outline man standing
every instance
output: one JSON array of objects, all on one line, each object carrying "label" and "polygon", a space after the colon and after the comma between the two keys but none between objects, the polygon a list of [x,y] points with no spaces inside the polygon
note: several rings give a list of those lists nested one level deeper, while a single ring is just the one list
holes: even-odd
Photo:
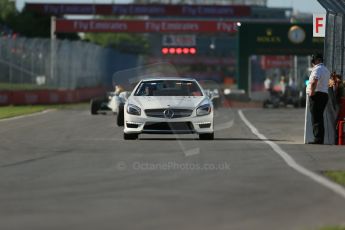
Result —
[{"label": "man standing", "polygon": [[273,89],[273,85],[271,77],[267,77],[264,82],[264,86],[265,90],[271,94],[271,93]]},{"label": "man standing", "polygon": [[311,60],[313,68],[310,75],[308,84],[307,89],[307,94],[309,95],[309,99],[311,115],[311,120],[313,128],[314,141],[308,144],[324,144],[324,132],[325,134],[324,125],[324,116],[323,116],[328,100],[328,85],[330,77],[330,71],[324,66],[323,62],[323,58],[322,54],[317,54],[312,56],[312,60]]}]

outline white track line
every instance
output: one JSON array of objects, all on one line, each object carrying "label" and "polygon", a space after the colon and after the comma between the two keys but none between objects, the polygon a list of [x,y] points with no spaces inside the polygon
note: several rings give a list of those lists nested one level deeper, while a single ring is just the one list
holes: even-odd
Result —
[{"label": "white track line", "polygon": [[45,110],[40,112],[35,112],[31,114],[26,115],[22,115],[9,118],[0,119],[0,122],[5,122],[10,121],[17,120],[25,118],[37,116],[45,114],[56,110],[54,109],[47,109],[49,110]]},{"label": "white track line", "polygon": [[240,111],[239,109],[238,113],[243,122],[248,126],[252,133],[262,140],[264,142],[270,146],[285,162],[288,166],[292,168],[301,174],[307,177],[325,187],[331,190],[344,198],[345,198],[345,188],[340,185],[312,171],[311,171],[297,163],[290,155],[280,148],[280,146],[275,143],[271,141],[267,140],[267,138],[256,129],[247,119],[244,115],[241,109]]}]

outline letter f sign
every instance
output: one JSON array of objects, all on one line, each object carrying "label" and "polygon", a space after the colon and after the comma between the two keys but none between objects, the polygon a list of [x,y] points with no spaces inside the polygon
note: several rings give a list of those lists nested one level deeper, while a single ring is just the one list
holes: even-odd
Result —
[{"label": "letter f sign", "polygon": [[324,18],[320,17],[316,17],[316,26],[315,24],[316,28],[316,33],[319,33],[320,28],[319,30],[319,28],[324,26],[323,22]]},{"label": "letter f sign", "polygon": [[313,14],[313,37],[325,37],[326,25],[326,14]]}]

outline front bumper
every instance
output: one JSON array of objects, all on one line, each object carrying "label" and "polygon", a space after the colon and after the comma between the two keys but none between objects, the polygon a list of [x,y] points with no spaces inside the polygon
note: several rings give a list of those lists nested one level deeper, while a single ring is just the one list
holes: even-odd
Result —
[{"label": "front bumper", "polygon": [[205,133],[213,133],[213,111],[209,115],[201,116],[196,116],[194,112],[191,116],[182,118],[174,118],[170,119],[166,118],[161,118],[149,117],[142,113],[141,116],[130,115],[125,110],[125,118],[124,133],[133,133],[164,134],[190,134],[194,133],[198,134]]}]

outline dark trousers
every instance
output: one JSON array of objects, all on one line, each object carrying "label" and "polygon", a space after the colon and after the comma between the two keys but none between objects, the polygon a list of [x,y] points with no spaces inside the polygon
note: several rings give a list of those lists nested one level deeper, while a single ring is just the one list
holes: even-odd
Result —
[{"label": "dark trousers", "polygon": [[311,120],[313,127],[314,141],[318,143],[323,144],[324,142],[324,132],[325,134],[324,125],[324,116],[323,116],[328,100],[328,93],[316,92],[315,95],[314,95],[309,98],[311,115]]}]

